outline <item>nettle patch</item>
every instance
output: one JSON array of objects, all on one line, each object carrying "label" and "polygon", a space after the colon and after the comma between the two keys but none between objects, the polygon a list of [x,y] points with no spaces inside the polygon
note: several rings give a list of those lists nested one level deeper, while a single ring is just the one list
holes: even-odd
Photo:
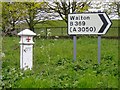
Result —
[{"label": "nettle patch", "polygon": [[[23,71],[25,70],[20,70],[20,62],[19,57],[20,59],[19,52],[19,48],[13,49],[15,45],[13,44],[17,44],[19,46],[19,38],[7,37],[4,40],[6,41],[2,44],[7,47],[2,51],[5,55],[2,60],[2,82],[0,82],[2,88],[102,88],[117,88],[118,86],[118,77],[119,79],[118,72],[118,59],[117,44],[117,40],[107,40],[103,39],[102,42],[103,46],[102,47],[101,58],[101,62],[99,65],[97,62],[97,50],[96,52],[97,47],[96,43],[97,43],[95,38],[89,38],[85,37],[78,39],[77,43],[77,59],[74,63],[73,60],[73,56],[72,52],[73,48],[73,43],[71,39],[66,39],[68,40],[62,39],[57,40],[51,39],[36,39],[36,42],[34,48],[34,53],[33,66],[32,70],[27,69],[29,70]],[[9,41],[14,40],[14,43],[13,43]],[[9,42],[9,45],[6,43]]]},{"label": "nettle patch", "polygon": [[[48,63],[42,65],[43,69],[37,70],[29,70],[24,71],[14,68],[16,67],[10,68],[10,67],[3,69],[4,75],[3,73],[2,83],[2,87],[5,88],[9,88],[16,87],[20,88],[25,87],[30,88],[28,87],[35,88],[51,88],[49,87],[54,88],[52,87],[61,88],[59,87],[66,88],[74,88],[72,87],[85,88],[92,87],[92,88],[96,87],[97,88],[101,87],[106,88],[117,87],[117,83],[114,82],[118,79],[118,66],[114,63],[112,63],[109,67],[109,63],[113,62],[110,60],[106,62],[105,60],[101,65],[99,65],[92,62],[94,61],[90,60],[79,60],[74,63],[69,61],[71,60],[69,59],[61,58],[51,65]],[[110,83],[112,81],[115,83]],[[113,84],[114,86],[111,85]],[[115,68],[112,68],[113,67]]]}]

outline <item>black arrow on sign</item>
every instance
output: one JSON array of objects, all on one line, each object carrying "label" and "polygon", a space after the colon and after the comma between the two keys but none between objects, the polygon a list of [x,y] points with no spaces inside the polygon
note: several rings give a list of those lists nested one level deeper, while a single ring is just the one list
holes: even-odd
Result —
[{"label": "black arrow on sign", "polygon": [[103,23],[103,24],[101,28],[98,33],[103,33],[103,32],[108,24],[108,21],[107,23],[106,19],[103,14],[99,14],[100,17]]}]

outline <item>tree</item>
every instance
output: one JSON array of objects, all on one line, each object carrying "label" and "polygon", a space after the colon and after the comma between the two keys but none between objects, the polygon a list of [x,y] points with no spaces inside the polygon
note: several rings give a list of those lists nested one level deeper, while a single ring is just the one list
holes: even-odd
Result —
[{"label": "tree", "polygon": [[114,2],[112,3],[116,6],[115,10],[119,17],[120,17],[120,1],[118,2]]},{"label": "tree", "polygon": [[3,32],[7,32],[7,30],[8,32],[7,27],[9,27],[9,19],[8,21],[9,17],[9,13],[8,4],[7,2],[2,2],[2,28]]},{"label": "tree", "polygon": [[94,1],[92,2],[91,3],[90,7],[95,10],[98,11],[106,12],[109,16],[111,14],[118,15],[120,16],[120,1],[108,2],[103,1],[99,1],[99,2]]},{"label": "tree", "polygon": [[89,5],[88,4],[87,2],[77,2],[74,0],[73,1],[73,2],[68,1],[67,3],[65,0],[60,0],[59,2],[55,1],[54,2],[50,4],[49,2],[46,2],[49,8],[49,9],[53,10],[58,13],[59,13],[60,16],[67,24],[68,20],[68,14],[70,13],[70,9],[72,9],[72,12],[83,12],[87,10]]},{"label": "tree", "polygon": [[23,3],[24,6],[24,10],[26,14],[24,17],[24,18],[26,21],[28,25],[30,30],[34,31],[34,27],[39,21],[43,19],[42,17],[45,17],[41,15],[40,12],[45,10],[44,9],[44,7],[47,5],[43,2],[27,2]]},{"label": "tree", "polygon": [[20,2],[11,2],[13,3],[7,2],[2,2],[2,25],[3,31],[7,33],[7,32],[12,31],[16,30],[15,29],[15,26],[21,19],[22,14],[23,16],[21,4]]},{"label": "tree", "polygon": [[[2,3],[0,1],[0,17],[2,17]],[[0,30],[1,32],[2,24],[2,18],[0,18]]]},{"label": "tree", "polygon": [[2,25],[3,31],[7,33],[8,32],[14,31],[15,29],[16,24],[19,24],[20,21],[26,20],[27,23],[30,29],[30,30],[34,31],[34,26],[41,20],[43,16],[40,14],[39,14],[43,9],[44,11],[45,4],[42,2],[2,2],[2,7],[3,5],[2,10],[2,21],[3,21]]}]

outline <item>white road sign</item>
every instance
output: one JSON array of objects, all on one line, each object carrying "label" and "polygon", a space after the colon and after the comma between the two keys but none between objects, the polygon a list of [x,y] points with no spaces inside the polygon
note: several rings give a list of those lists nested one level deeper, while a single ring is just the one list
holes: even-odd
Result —
[{"label": "white road sign", "polygon": [[79,14],[68,14],[68,34],[70,35],[85,34],[105,34],[107,32],[111,25],[112,24],[109,18],[106,14],[107,13],[83,13]]}]

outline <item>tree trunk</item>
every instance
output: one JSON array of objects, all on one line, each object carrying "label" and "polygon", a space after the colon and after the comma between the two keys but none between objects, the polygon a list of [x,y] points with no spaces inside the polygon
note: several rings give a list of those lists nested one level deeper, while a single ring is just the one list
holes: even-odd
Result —
[{"label": "tree trunk", "polygon": [[15,29],[15,22],[13,20],[12,28],[13,26],[12,31],[16,30]]},{"label": "tree trunk", "polygon": [[30,30],[34,32],[34,27],[30,27]]},{"label": "tree trunk", "polygon": [[34,32],[34,27],[32,23],[30,23],[29,29]]}]

